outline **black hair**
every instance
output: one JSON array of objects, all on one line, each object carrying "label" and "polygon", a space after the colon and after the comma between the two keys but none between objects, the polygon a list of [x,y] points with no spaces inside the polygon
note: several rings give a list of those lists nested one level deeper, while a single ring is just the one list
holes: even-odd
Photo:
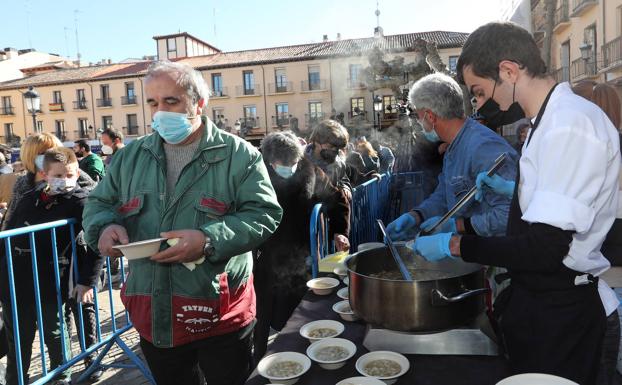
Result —
[{"label": "black hair", "polygon": [[107,135],[113,142],[118,139],[122,141],[123,141],[124,137],[123,133],[120,131],[113,128],[108,128],[104,130],[103,129],[102,135]]},{"label": "black hair", "polygon": [[75,142],[78,147],[80,148],[84,148],[86,151],[86,152],[90,152],[91,150],[91,148],[89,144],[83,139],[81,139]]},{"label": "black hair", "polygon": [[541,57],[540,51],[532,35],[526,30],[513,22],[491,22],[480,27],[470,34],[462,49],[456,68],[458,81],[465,85],[463,74],[464,68],[469,67],[476,76],[495,80],[499,80],[499,63],[504,60],[513,61],[526,70],[528,74],[534,77],[542,77],[546,75],[546,66]]}]

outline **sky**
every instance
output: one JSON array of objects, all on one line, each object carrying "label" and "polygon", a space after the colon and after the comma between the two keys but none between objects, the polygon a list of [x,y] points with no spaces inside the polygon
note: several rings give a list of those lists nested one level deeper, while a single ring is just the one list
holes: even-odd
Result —
[{"label": "sky", "polygon": [[[111,58],[113,62],[156,54],[156,45],[153,36],[187,32],[225,51],[233,51],[317,42],[326,34],[333,41],[340,32],[342,39],[370,37],[376,24],[376,0],[193,0],[149,0],[0,0],[0,8],[3,15],[0,25],[0,48],[11,47],[18,49],[31,48],[44,52],[55,53],[75,59],[78,45],[83,60],[93,62]],[[379,0],[380,22],[386,35],[437,30],[471,32],[480,25],[501,18],[500,0]],[[76,24],[78,36],[76,45]]]}]

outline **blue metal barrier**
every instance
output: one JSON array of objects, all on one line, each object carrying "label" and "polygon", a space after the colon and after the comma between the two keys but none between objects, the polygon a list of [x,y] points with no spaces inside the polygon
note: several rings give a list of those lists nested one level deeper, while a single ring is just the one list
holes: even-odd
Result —
[{"label": "blue metal barrier", "polygon": [[[97,357],[86,371],[82,373],[77,382],[82,382],[100,367],[138,368],[149,382],[156,384],[150,372],[142,361],[121,339],[121,335],[133,327],[126,310],[125,314],[127,325],[117,329],[114,310],[112,286],[112,276],[110,272],[110,258],[107,259],[107,289],[110,303],[112,332],[103,339],[101,331],[97,293],[97,287],[94,287],[94,299],[97,342],[86,348],[85,339],[84,320],[82,314],[82,304],[78,302],[77,316],[79,321],[78,332],[80,351],[78,355],[71,357],[71,353],[66,350],[66,338],[72,338],[65,335],[65,319],[61,294],[61,288],[59,266],[59,258],[56,239],[56,230],[63,227],[68,226],[70,232],[73,263],[73,281],[76,285],[78,274],[75,229],[74,228],[75,220],[70,219],[29,226],[0,232],[0,240],[4,239],[8,272],[11,309],[18,381],[19,385],[24,385],[23,364],[21,357],[22,347],[20,343],[19,316],[17,303],[11,241],[12,237],[27,235],[30,243],[34,285],[36,314],[40,342],[41,356],[41,377],[31,384],[44,384],[93,353],[99,351]],[[61,337],[62,365],[48,370],[46,362],[44,328],[37,262],[37,255],[35,237],[35,233],[41,231],[50,231],[53,254],[54,277],[56,290],[56,301],[59,319]],[[105,365],[100,362],[115,344],[123,351],[133,364],[113,364]],[[121,280],[125,282],[124,264],[121,259]]]},{"label": "blue metal barrier", "polygon": [[[423,175],[420,171],[395,174],[384,174],[379,178],[372,179],[358,186],[353,190],[352,195],[350,222],[351,227],[349,238],[351,252],[356,251],[361,243],[380,241],[382,239],[377,226],[376,219],[382,219],[386,225],[398,216],[414,207],[424,199],[423,182]],[[328,228],[329,224],[321,204],[315,204],[310,220],[311,256],[311,269],[313,278],[318,276],[318,261],[325,257],[329,252],[330,239],[328,239]]]}]

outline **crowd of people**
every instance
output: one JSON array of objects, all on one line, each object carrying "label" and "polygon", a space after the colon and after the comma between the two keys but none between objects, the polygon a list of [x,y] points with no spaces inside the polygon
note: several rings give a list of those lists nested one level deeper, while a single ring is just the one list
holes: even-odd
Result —
[{"label": "crowd of people", "polygon": [[[319,121],[307,137],[288,129],[267,134],[257,149],[234,133],[226,132],[203,114],[209,98],[208,86],[199,72],[184,64],[159,61],[148,67],[144,82],[154,133],[125,144],[121,132],[108,127],[101,135],[101,152],[97,155],[88,141],[80,140],[68,149],[51,133],[29,135],[21,147],[19,162],[11,164],[9,149],[0,147],[0,208],[3,231],[68,218],[76,219],[77,261],[73,261],[69,229],[57,229],[58,267],[64,316],[59,318],[54,281],[54,256],[48,231],[36,235],[43,330],[52,368],[63,363],[62,346],[70,353],[71,326],[81,305],[84,331],[86,347],[95,343],[96,320],[92,288],[100,285],[105,255],[113,258],[112,273],[119,271],[119,244],[161,237],[170,240],[153,257],[129,261],[129,274],[120,296],[140,337],[141,349],[157,384],[176,384],[242,384],[266,351],[270,329],[281,330],[306,292],[310,272],[308,223],[314,204],[323,203],[330,225],[329,234],[336,251],[349,251],[350,212],[354,188],[385,173],[398,171],[395,148],[375,131],[366,136],[335,118]],[[409,120],[418,131],[407,138],[416,142],[409,157],[431,174],[428,198],[387,226],[388,235],[395,240],[409,240],[430,227],[474,185],[479,186],[476,199],[430,235],[417,237],[412,250],[431,261],[452,257],[487,265],[495,300],[494,314],[511,367],[517,372],[542,372],[560,375],[583,384],[611,384],[620,340],[617,299],[606,283],[598,278],[611,264],[622,264],[622,251],[619,219],[622,215],[618,194],[622,187],[619,144],[620,100],[612,87],[597,83],[557,84],[547,75],[537,47],[528,32],[510,23],[490,23],[470,34],[459,60],[457,80],[445,74],[430,74],[414,82],[409,92]],[[6,383],[14,385],[21,374],[27,379],[37,321],[29,237],[16,235],[11,245],[18,303],[11,304],[5,249],[0,250],[0,297],[3,325],[0,337],[0,356],[7,356]],[[23,374],[17,372],[11,305],[18,309]],[[459,82],[473,95],[479,118],[469,118],[464,108],[465,96]],[[506,124],[515,124],[517,143],[509,143],[494,130]],[[491,177],[484,173],[501,153],[506,155],[505,165]],[[70,384],[70,368],[56,378],[58,384]],[[70,269],[77,262],[78,276],[74,281]],[[101,367],[90,378],[95,381],[102,375]]]}]

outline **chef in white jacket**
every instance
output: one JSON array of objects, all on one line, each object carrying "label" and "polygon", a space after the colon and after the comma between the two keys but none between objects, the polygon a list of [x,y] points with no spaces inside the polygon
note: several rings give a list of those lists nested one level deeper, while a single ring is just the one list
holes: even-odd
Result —
[{"label": "chef in white jacket", "polygon": [[541,372],[562,376],[584,385],[595,384],[607,317],[617,310],[618,302],[614,292],[597,277],[609,268],[609,263],[599,250],[614,220],[618,206],[618,179],[621,163],[618,133],[604,113],[596,106],[573,93],[567,83],[557,84],[547,73],[536,43],[528,32],[513,23],[489,23],[472,32],[464,46],[457,67],[458,77],[476,98],[480,114],[498,121],[515,119],[519,112],[531,119],[532,125],[519,162],[518,184],[495,177],[485,181],[493,191],[483,191],[487,195],[512,190],[513,198],[509,214],[507,236],[488,237],[442,233],[416,239],[415,250],[430,261],[450,257],[509,269],[510,286],[495,300],[495,308],[512,368],[516,373]]}]

